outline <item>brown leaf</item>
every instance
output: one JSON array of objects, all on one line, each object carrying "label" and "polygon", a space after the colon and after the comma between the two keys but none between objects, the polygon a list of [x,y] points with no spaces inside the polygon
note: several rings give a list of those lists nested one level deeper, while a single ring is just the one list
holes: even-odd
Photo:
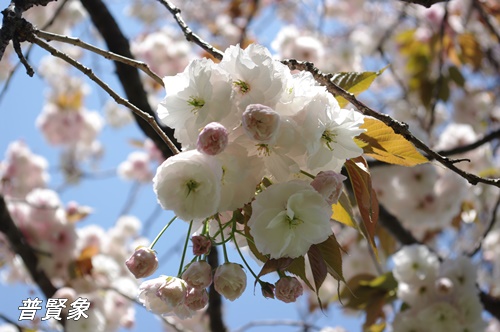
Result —
[{"label": "brown leaf", "polygon": [[378,258],[378,254],[374,238],[378,220],[379,210],[378,202],[375,191],[373,189],[371,183],[371,178],[366,161],[363,157],[358,157],[346,161],[345,166],[348,172],[354,193],[363,222],[361,223],[360,227],[363,234],[367,239]]}]

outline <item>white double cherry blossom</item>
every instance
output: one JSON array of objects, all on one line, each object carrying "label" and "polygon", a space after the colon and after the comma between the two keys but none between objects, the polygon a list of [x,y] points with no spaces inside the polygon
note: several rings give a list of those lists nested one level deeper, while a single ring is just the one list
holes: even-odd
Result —
[{"label": "white double cherry blossom", "polygon": [[[153,187],[162,208],[173,211],[181,220],[196,222],[194,229],[200,229],[201,222],[210,220],[208,234],[218,231],[221,222],[226,223],[230,220],[232,212],[250,203],[252,212],[247,224],[257,250],[273,259],[285,257],[296,258],[305,255],[311,246],[325,241],[332,234],[331,205],[337,202],[342,189],[344,177],[338,173],[347,159],[359,156],[363,152],[352,139],[362,132],[363,115],[351,110],[341,109],[335,99],[307,73],[292,74],[288,67],[274,60],[268,50],[258,45],[251,45],[244,50],[237,46],[228,47],[219,65],[208,59],[193,60],[180,74],[164,78],[166,96],[157,108],[159,119],[166,125],[175,129],[175,137],[183,145],[183,151],[163,162],[158,168],[153,180]],[[161,277],[140,286],[140,300],[149,310],[164,315],[175,315],[182,318],[189,317],[207,304],[205,284],[195,291],[188,289],[194,280],[211,281],[211,271],[202,271],[197,263],[186,270],[180,279],[172,277]],[[216,291],[231,301],[239,298],[246,286],[246,275],[239,263],[229,263],[226,256],[226,262],[217,268],[213,280]],[[302,294],[302,287],[297,279],[284,276],[276,286],[276,298],[291,303]],[[233,235],[229,226],[223,230],[228,240]],[[182,294],[182,299],[171,304],[176,294]]]},{"label": "white double cherry blossom", "polygon": [[[314,175],[321,171],[339,172],[346,159],[361,155],[362,149],[357,146],[353,138],[363,132],[359,127],[363,122],[363,116],[355,111],[341,109],[335,99],[307,73],[292,74],[287,67],[274,59],[265,47],[251,44],[246,50],[234,45],[225,51],[222,61],[218,64],[209,59],[194,60],[179,74],[164,78],[166,96],[157,109],[161,122],[175,129],[175,136],[183,146],[183,151],[160,165],[153,180],[155,192],[162,207],[172,211],[184,221],[202,221],[216,214],[237,209],[256,198],[252,204],[253,212],[248,224],[258,250],[273,258],[302,256],[306,253],[311,245],[325,241],[331,233],[330,218],[332,210],[328,201],[306,181],[299,181],[301,170]],[[213,127],[213,122],[217,122],[227,130],[227,135],[210,135],[209,141],[204,136],[202,148],[198,136],[205,126]],[[256,195],[256,187],[264,177],[270,178],[273,185]],[[227,147],[220,150],[216,137],[227,140]],[[216,154],[205,151],[223,151]],[[214,150],[209,146],[213,140]]]}]

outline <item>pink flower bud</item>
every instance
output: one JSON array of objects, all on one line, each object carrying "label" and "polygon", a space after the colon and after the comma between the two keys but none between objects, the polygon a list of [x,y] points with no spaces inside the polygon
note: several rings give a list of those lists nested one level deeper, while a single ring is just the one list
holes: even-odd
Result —
[{"label": "pink flower bud", "polygon": [[274,299],[275,297],[274,293],[275,287],[273,284],[266,282],[260,282],[262,294],[265,298],[270,298]]},{"label": "pink flower bud", "polygon": [[182,279],[185,280],[188,285],[193,288],[199,289],[203,289],[209,286],[212,282],[212,270],[210,265],[205,261],[200,261],[191,263],[182,275]]},{"label": "pink flower bud", "polygon": [[209,155],[216,155],[222,152],[226,147],[228,143],[228,132],[226,128],[218,122],[213,122],[206,125],[203,129],[198,136],[197,143],[197,150],[202,153]]},{"label": "pink flower bud", "polygon": [[210,251],[212,244],[211,240],[207,237],[202,235],[196,235],[192,236],[191,240],[193,244],[193,254],[196,256],[207,255]]},{"label": "pink flower bud", "polygon": [[280,122],[280,118],[279,114],[269,107],[261,104],[249,104],[246,108],[242,116],[242,122],[244,130],[249,137],[261,143],[269,143],[277,134]]},{"label": "pink flower bud", "polygon": [[340,174],[333,171],[321,171],[316,175],[315,179],[311,182],[311,186],[322,195],[328,204],[333,204],[337,203],[343,189],[343,185],[342,182],[347,178]]},{"label": "pink flower bud", "polygon": [[233,301],[241,296],[244,291],[246,287],[247,278],[245,273],[240,265],[235,263],[226,263],[217,267],[214,277],[214,286],[216,291],[227,299]]},{"label": "pink flower bud", "polygon": [[276,286],[275,291],[276,298],[286,303],[295,302],[297,298],[303,294],[303,288],[301,283],[294,277],[290,277],[286,276],[279,279],[275,286]]},{"label": "pink flower bud", "polygon": [[138,247],[129,259],[125,263],[130,272],[137,278],[142,278],[147,277],[151,275],[155,272],[158,267],[158,260],[155,251],[149,248],[145,247]]},{"label": "pink flower bud", "polygon": [[185,304],[189,309],[194,310],[200,310],[204,308],[208,303],[209,297],[207,292],[206,289],[199,289],[191,288],[188,292],[186,297]]}]

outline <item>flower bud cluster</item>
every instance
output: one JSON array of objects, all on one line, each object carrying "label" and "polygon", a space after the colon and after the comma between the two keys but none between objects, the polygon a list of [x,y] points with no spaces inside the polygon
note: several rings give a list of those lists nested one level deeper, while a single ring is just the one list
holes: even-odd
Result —
[{"label": "flower bud cluster", "polygon": [[139,288],[139,301],[149,310],[162,316],[175,315],[181,319],[190,318],[199,310],[204,309],[208,303],[208,293],[206,288],[210,286],[213,281],[215,290],[227,299],[233,301],[241,296],[246,287],[246,275],[242,268],[239,264],[231,263],[226,263],[217,267],[213,276],[211,267],[206,261],[197,261],[190,264],[183,273],[181,278],[167,276],[163,276],[143,282]]}]

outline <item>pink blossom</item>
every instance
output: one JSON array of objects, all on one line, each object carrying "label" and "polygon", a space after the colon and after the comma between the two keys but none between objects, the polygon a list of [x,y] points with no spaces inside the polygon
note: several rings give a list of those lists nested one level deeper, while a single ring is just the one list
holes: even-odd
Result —
[{"label": "pink blossom", "polygon": [[303,288],[301,283],[294,277],[290,277],[286,276],[288,277],[283,277],[279,279],[275,286],[276,286],[275,291],[276,298],[286,303],[295,302],[297,298],[303,294]]},{"label": "pink blossom", "polygon": [[279,114],[269,107],[261,104],[251,104],[246,107],[244,114],[243,112],[242,121],[243,127],[247,135],[251,138],[261,143],[269,143],[277,134],[280,122],[280,118]]},{"label": "pink blossom", "polygon": [[209,253],[211,248],[212,244],[211,240],[207,237],[202,235],[195,235],[193,236],[192,236],[191,240],[193,244],[193,254],[197,256],[205,255]]},{"label": "pink blossom", "polygon": [[333,171],[320,171],[317,175],[313,181],[311,182],[311,186],[317,191],[324,197],[328,204],[336,204],[342,192],[343,188],[342,182],[347,178],[340,174]]},{"label": "pink blossom", "polygon": [[214,277],[214,286],[216,291],[227,299],[233,301],[241,296],[246,287],[247,278],[245,273],[240,265],[235,263],[226,263],[217,267]]},{"label": "pink blossom", "polygon": [[182,279],[186,281],[186,282],[190,287],[198,289],[202,289],[208,287],[212,282],[212,270],[210,265],[205,261],[200,261],[191,263],[182,275]]},{"label": "pink blossom", "polygon": [[129,259],[125,263],[130,272],[137,278],[142,278],[147,277],[153,274],[157,270],[158,266],[158,260],[155,251],[149,248],[143,247],[138,247]]},{"label": "pink blossom", "polygon": [[228,131],[224,126],[219,123],[215,122],[211,122],[205,126],[198,136],[197,143],[197,150],[208,155],[216,155],[222,152],[226,147],[228,143]]},{"label": "pink blossom", "polygon": [[206,289],[202,288],[198,289],[194,288],[190,288],[188,292],[186,298],[185,304],[189,309],[194,310],[200,310],[204,308],[208,303],[208,299],[209,299]]}]

